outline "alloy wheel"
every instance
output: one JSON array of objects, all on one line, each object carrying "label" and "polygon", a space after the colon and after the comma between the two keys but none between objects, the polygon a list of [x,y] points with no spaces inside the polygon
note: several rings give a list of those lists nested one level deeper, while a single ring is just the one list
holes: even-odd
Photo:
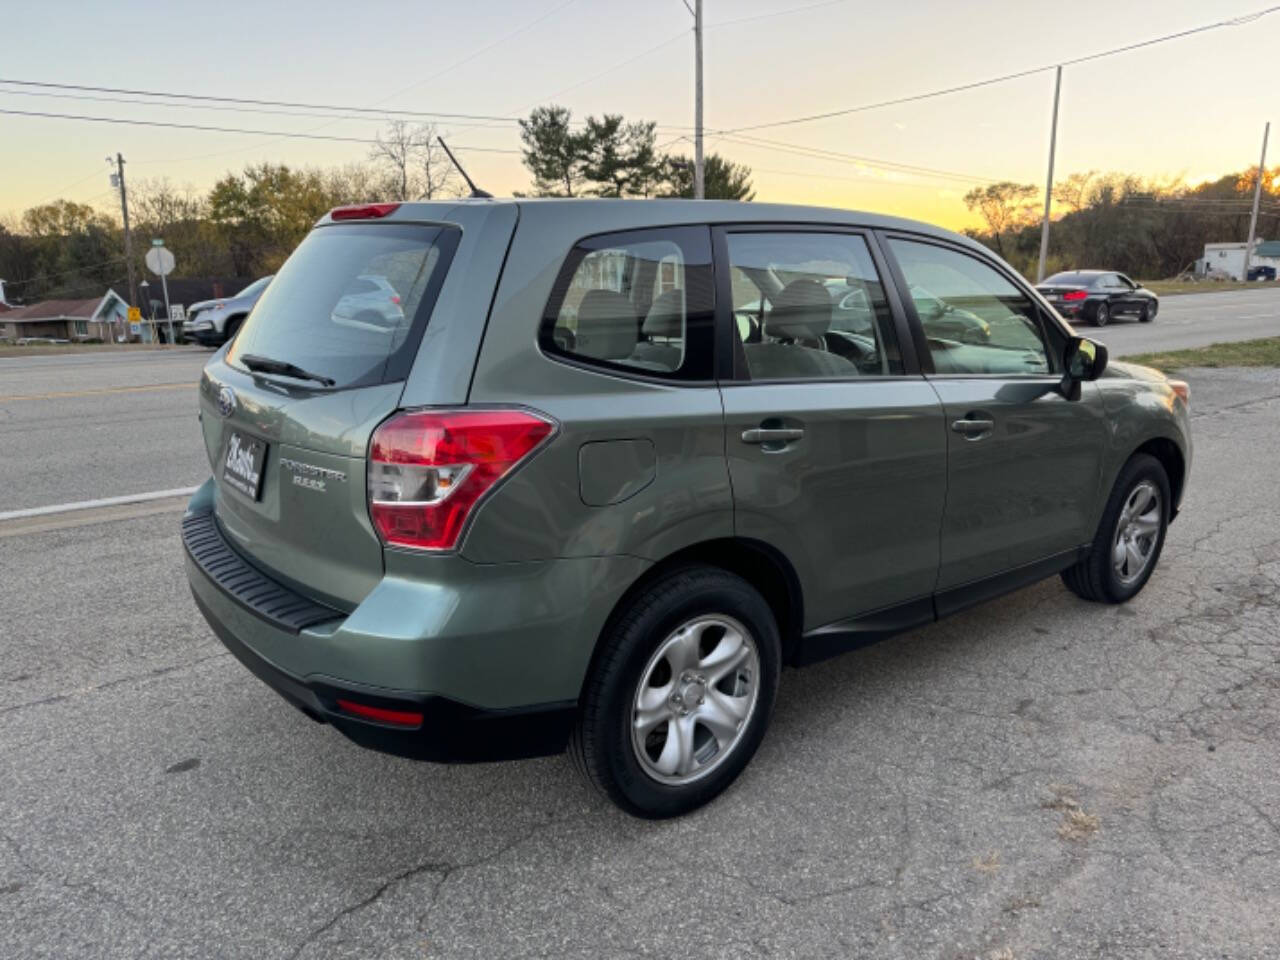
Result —
[{"label": "alloy wheel", "polygon": [[643,669],[633,702],[631,743],[637,760],[647,776],[667,785],[682,786],[704,777],[726,760],[742,741],[759,699],[761,664],[756,642],[742,622],[719,614],[696,617],[678,627],[659,646]]},{"label": "alloy wheel", "polygon": [[1130,585],[1145,573],[1151,563],[1160,535],[1163,518],[1161,495],[1157,486],[1149,480],[1144,480],[1135,486],[1126,499],[1117,522],[1112,551],[1112,563],[1117,579],[1125,586]]}]

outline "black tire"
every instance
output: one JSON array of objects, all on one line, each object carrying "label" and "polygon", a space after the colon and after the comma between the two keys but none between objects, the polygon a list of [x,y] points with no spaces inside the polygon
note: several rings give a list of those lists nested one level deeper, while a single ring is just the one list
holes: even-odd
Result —
[{"label": "black tire", "polygon": [[1153,304],[1149,303],[1144,305],[1138,320],[1143,323],[1149,323],[1154,319],[1158,308]]},{"label": "black tire", "polygon": [[[1146,454],[1135,454],[1120,472],[1103,513],[1097,533],[1084,558],[1060,574],[1066,586],[1081,598],[1093,602],[1113,604],[1124,603],[1141,591],[1157,566],[1167,531],[1172,500],[1169,479],[1163,465],[1155,458]],[[1150,557],[1139,577],[1128,583],[1123,582],[1113,565],[1112,558],[1120,516],[1130,495],[1145,480],[1157,486],[1160,496],[1160,525]]]},{"label": "black tire", "polygon": [[1109,323],[1110,315],[1108,305],[1104,302],[1100,302],[1095,309],[1093,321],[1094,326],[1104,327]]},{"label": "black tire", "polygon": [[[777,625],[770,607],[753,587],[740,577],[718,568],[700,565],[677,568],[648,585],[614,615],[601,638],[601,648],[585,686],[578,722],[571,737],[569,751],[576,767],[604,796],[634,816],[656,819],[678,816],[708,803],[732,783],[750,761],[765,734],[774,704],[781,664],[781,647]],[[760,666],[754,707],[744,720],[745,728],[723,758],[704,775],[684,785],[668,785],[651,776],[643,769],[630,740],[634,698],[646,667],[673,630],[694,618],[717,614],[735,619],[750,632],[758,654]]]}]

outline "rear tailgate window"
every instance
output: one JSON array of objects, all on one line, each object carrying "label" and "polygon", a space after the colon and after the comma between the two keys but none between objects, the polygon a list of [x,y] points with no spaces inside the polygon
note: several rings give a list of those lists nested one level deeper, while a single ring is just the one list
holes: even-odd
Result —
[{"label": "rear tailgate window", "polygon": [[287,363],[333,381],[336,389],[367,386],[401,380],[407,376],[460,236],[458,228],[419,224],[385,223],[352,223],[321,226],[312,231],[292,254],[261,297],[229,350],[227,360],[233,367],[245,368],[239,357],[251,355]]}]

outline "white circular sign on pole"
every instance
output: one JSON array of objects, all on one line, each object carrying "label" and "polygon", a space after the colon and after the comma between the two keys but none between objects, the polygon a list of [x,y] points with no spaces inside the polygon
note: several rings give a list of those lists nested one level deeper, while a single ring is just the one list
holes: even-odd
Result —
[{"label": "white circular sign on pole", "polygon": [[165,247],[154,246],[145,254],[145,262],[148,268],[155,274],[164,277],[173,270],[176,262],[173,254]]}]

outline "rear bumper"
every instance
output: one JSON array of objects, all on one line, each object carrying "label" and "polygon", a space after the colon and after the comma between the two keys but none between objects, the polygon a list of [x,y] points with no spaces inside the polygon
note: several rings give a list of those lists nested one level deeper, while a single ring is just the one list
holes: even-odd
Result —
[{"label": "rear bumper", "polygon": [[[193,498],[183,525],[187,572],[195,602],[219,639],[248,669],[311,718],[331,724],[359,744],[406,757],[444,762],[510,759],[557,753],[565,747],[596,638],[616,600],[648,563],[627,557],[480,565],[456,557],[434,558],[411,578],[388,559],[388,573],[354,611],[346,612],[321,606],[248,563],[221,536],[211,514],[214,492],[210,481]],[[340,709],[338,700],[416,716],[412,724],[381,723]]]},{"label": "rear bumper", "polygon": [[[330,724],[360,746],[416,760],[457,763],[518,759],[559,753],[565,749],[576,712],[576,702],[497,710],[482,709],[441,696],[363,687],[335,680],[304,680],[277,668],[237,637],[192,588],[196,604],[220,640],[242,664],[288,702],[314,720]],[[351,700],[370,706],[422,715],[422,723],[413,727],[385,724],[350,716],[338,709],[338,700]]]}]

